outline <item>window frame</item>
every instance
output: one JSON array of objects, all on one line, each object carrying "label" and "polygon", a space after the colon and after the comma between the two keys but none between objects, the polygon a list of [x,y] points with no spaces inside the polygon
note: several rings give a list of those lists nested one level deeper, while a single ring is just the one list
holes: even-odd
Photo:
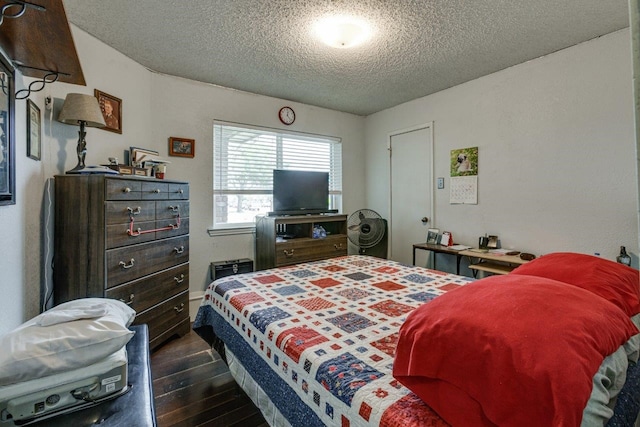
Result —
[{"label": "window frame", "polygon": [[[282,145],[288,139],[293,140],[298,143],[306,140],[310,143],[330,144],[329,164],[330,182],[330,208],[342,212],[342,139],[338,137],[293,131],[283,129],[258,126],[219,120],[213,120],[213,136],[212,141],[213,147],[212,172],[213,176],[212,189],[212,224],[208,230],[210,235],[223,235],[252,233],[255,229],[255,216],[252,222],[216,222],[216,197],[223,195],[238,195],[243,194],[258,195],[262,194],[272,196],[272,182],[268,189],[241,190],[226,188],[217,188],[218,184],[216,181],[218,164],[216,154],[218,150],[216,137],[219,137],[219,132],[224,132],[224,127],[239,128],[248,132],[252,131],[275,137],[275,158],[276,163],[273,169],[298,169],[294,168],[288,168],[283,164]],[[324,168],[313,169],[307,167],[303,170],[309,170],[328,171]],[[267,212],[257,212],[257,216]]]}]

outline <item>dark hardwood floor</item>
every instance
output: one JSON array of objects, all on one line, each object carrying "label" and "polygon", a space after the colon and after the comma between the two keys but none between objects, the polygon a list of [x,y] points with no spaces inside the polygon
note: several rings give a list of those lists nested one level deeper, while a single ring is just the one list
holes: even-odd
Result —
[{"label": "dark hardwood floor", "polygon": [[208,426],[225,427],[229,426],[256,427],[269,427],[260,412],[246,395],[235,383],[225,363],[216,352],[209,347],[195,332],[191,331],[186,336],[171,340],[154,351],[151,355],[151,364],[156,414],[159,427],[176,426]]}]

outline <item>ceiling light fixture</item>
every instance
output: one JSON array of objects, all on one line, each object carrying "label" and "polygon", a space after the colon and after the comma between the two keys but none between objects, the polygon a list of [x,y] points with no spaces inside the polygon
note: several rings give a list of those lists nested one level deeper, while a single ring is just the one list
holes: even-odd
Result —
[{"label": "ceiling light fixture", "polygon": [[360,44],[370,38],[372,32],[370,27],[364,20],[349,16],[332,16],[320,20],[314,26],[315,34],[325,43],[330,46],[337,48],[350,48]]}]

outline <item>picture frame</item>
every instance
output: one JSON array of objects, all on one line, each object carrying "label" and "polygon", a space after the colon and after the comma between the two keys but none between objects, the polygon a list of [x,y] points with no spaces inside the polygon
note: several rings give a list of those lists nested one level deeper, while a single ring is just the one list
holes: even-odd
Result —
[{"label": "picture frame", "polygon": [[28,99],[26,104],[27,110],[27,157],[38,161],[41,160],[42,138],[41,113],[39,107],[30,99]]},{"label": "picture frame", "polygon": [[169,137],[169,155],[173,156],[182,157],[194,158],[195,154],[195,140],[186,138],[174,137]]},{"label": "picture frame", "polygon": [[426,242],[428,244],[439,244],[439,229],[434,228],[430,228],[427,233]]},{"label": "picture frame", "polygon": [[144,163],[156,158],[160,153],[157,151],[145,148],[135,147],[131,146],[129,153],[129,165],[135,167],[142,168],[144,167]]},{"label": "picture frame", "polygon": [[15,86],[15,71],[13,67],[4,57],[0,55],[0,84],[5,90],[0,91],[0,206],[7,205],[14,205],[16,200],[15,177]]},{"label": "picture frame", "polygon": [[108,94],[97,89],[94,89],[94,95],[98,101],[106,126],[99,129],[101,129],[116,133],[122,134],[122,100],[114,96]]}]

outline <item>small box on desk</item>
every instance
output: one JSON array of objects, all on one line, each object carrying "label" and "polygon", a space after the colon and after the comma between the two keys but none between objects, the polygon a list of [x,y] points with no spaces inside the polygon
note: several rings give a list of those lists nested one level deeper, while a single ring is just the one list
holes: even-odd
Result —
[{"label": "small box on desk", "polygon": [[244,258],[244,259],[231,260],[214,262],[210,263],[210,270],[211,280],[215,280],[224,277],[232,275],[255,271],[253,269],[253,260]]}]

